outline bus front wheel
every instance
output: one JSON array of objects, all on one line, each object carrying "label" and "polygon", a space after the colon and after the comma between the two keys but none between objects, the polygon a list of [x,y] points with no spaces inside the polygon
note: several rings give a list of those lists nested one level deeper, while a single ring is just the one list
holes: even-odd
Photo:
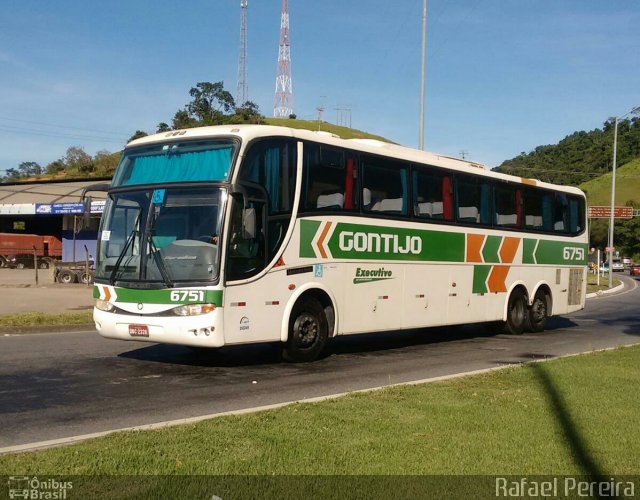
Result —
[{"label": "bus front wheel", "polygon": [[521,288],[517,288],[512,291],[508,301],[506,321],[504,327],[506,333],[514,335],[518,335],[522,334],[525,328],[527,320],[527,302],[525,294]]},{"label": "bus front wheel", "polygon": [[297,302],[293,308],[289,321],[289,327],[288,338],[283,348],[283,359],[292,362],[306,362],[315,360],[322,352],[326,344],[328,336],[328,322],[323,308],[320,302],[311,296]]}]

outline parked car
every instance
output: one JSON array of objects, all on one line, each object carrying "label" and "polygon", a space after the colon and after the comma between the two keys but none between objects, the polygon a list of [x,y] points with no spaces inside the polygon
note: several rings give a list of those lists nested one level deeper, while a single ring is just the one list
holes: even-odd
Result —
[{"label": "parked car", "polygon": [[629,268],[629,274],[632,276],[640,276],[640,264],[631,264]]}]

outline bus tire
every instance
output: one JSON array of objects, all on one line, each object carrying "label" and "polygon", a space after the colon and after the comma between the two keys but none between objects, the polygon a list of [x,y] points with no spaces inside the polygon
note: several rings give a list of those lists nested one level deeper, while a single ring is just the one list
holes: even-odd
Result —
[{"label": "bus tire", "polygon": [[530,308],[528,309],[527,314],[526,329],[530,332],[542,332],[545,327],[547,318],[549,314],[549,303],[550,303],[548,294],[542,290],[538,290],[535,295],[534,299]]},{"label": "bus tire", "polygon": [[322,352],[327,342],[329,329],[327,319],[322,304],[314,297],[304,297],[293,306],[289,321],[288,338],[283,347],[282,355],[285,360],[291,362],[307,362],[315,360]]},{"label": "bus tire", "polygon": [[505,333],[513,335],[518,335],[522,334],[526,326],[527,320],[527,302],[525,294],[522,289],[518,287],[513,290],[508,300],[506,321],[504,327]]}]

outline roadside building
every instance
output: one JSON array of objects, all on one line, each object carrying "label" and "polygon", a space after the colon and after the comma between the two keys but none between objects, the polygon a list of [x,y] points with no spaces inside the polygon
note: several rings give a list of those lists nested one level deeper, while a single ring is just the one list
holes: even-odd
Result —
[{"label": "roadside building", "polygon": [[99,222],[104,205],[106,192],[92,192],[91,215],[87,224],[84,217],[84,207],[80,199],[83,189],[90,185],[102,182],[109,182],[111,178],[93,178],[89,180],[49,181],[23,182],[0,184],[0,233],[31,234],[56,237],[62,241],[62,253],[61,257],[63,261],[84,261],[86,254],[85,246],[91,256],[95,256]]}]

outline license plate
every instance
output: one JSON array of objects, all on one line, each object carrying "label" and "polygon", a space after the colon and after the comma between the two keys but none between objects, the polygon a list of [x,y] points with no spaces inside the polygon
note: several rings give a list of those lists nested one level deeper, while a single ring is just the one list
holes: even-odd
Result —
[{"label": "license plate", "polygon": [[129,335],[133,337],[149,337],[149,335],[148,326],[144,325],[138,325],[130,324],[128,328],[129,330]]}]

